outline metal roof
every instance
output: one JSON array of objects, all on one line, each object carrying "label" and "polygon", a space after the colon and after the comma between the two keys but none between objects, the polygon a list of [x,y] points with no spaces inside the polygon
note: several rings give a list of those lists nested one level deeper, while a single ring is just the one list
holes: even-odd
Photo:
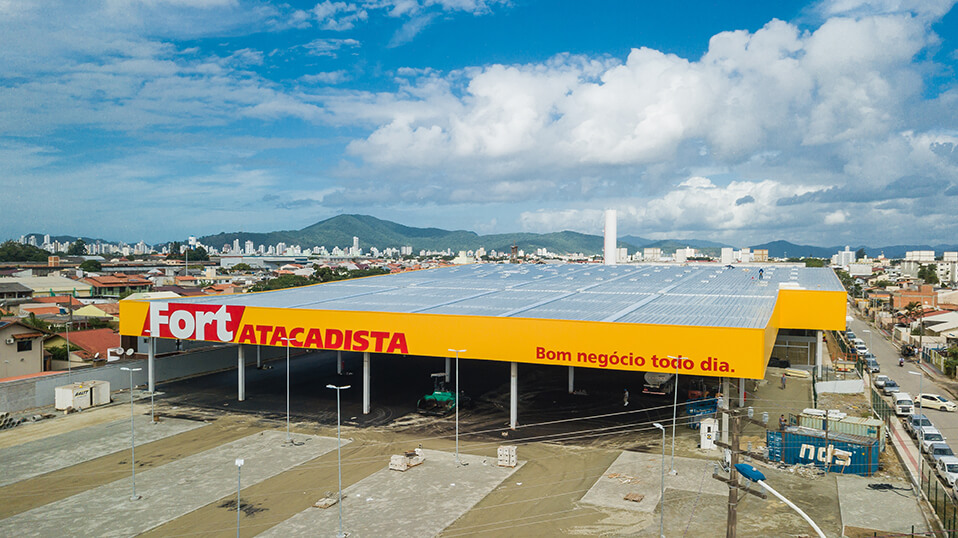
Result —
[{"label": "metal roof", "polygon": [[400,273],[261,293],[158,300],[162,302],[219,304],[297,309],[461,315],[696,326],[764,328],[771,316],[780,287],[827,291],[844,291],[832,269],[779,264],[722,266],[704,264],[647,264],[609,266],[590,264],[533,265],[478,264]]}]

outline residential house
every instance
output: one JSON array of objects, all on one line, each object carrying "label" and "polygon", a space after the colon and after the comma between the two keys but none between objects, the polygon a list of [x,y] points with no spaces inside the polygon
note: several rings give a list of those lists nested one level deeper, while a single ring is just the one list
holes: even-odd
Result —
[{"label": "residential house", "polygon": [[139,275],[128,275],[117,273],[112,275],[85,277],[83,281],[92,286],[94,295],[101,297],[117,297],[129,293],[150,291],[153,282]]},{"label": "residential house", "polygon": [[937,308],[938,304],[938,295],[932,285],[921,285],[918,290],[907,290],[903,289],[892,293],[892,308],[896,310],[901,310],[907,307],[907,305],[913,302],[920,304],[925,308]]},{"label": "residential house", "polygon": [[32,289],[16,282],[4,282],[0,279],[0,301],[24,299],[28,299],[32,297],[33,293]]},{"label": "residential house", "polygon": [[104,303],[96,303],[87,305],[74,311],[74,317],[93,317],[107,320],[113,322],[119,322],[119,304],[115,302],[106,302]]},{"label": "residential house", "polygon": [[64,308],[74,310],[83,306],[83,303],[74,297],[67,295],[57,295],[55,296],[44,296],[34,297],[30,302],[37,303],[42,303],[64,307]]},{"label": "residential house", "polygon": [[31,314],[39,318],[58,315],[63,312],[60,306],[42,303],[27,303],[19,305],[18,315],[22,317],[27,317]]},{"label": "residential house", "polygon": [[0,325],[0,379],[20,376],[38,373],[43,371],[43,349],[42,342],[46,334],[42,331],[15,320],[1,320]]},{"label": "residential house", "polygon": [[217,295],[230,294],[243,293],[245,288],[241,285],[231,284],[214,284],[203,289],[204,293],[211,295]]},{"label": "residential house", "polygon": [[[95,359],[106,360],[108,354],[107,349],[121,346],[121,336],[113,329],[105,328],[80,331],[72,331],[68,334],[71,349],[70,358],[70,367],[74,368],[91,365]],[[42,344],[44,348],[48,350],[58,347],[66,346],[67,333],[58,333]],[[67,369],[66,361],[54,361],[52,369],[61,370]],[[75,347],[81,348],[78,350],[71,350]]]},{"label": "residential house", "polygon": [[205,295],[202,289],[198,287],[167,286],[161,286],[154,288],[153,292],[171,292],[181,297],[201,296]]},{"label": "residential house", "polygon": [[33,276],[4,278],[0,278],[0,283],[17,283],[33,290],[33,297],[44,295],[50,296],[59,295],[71,295],[75,297],[91,297],[93,294],[93,287],[88,283],[60,276],[49,275],[51,276]]}]

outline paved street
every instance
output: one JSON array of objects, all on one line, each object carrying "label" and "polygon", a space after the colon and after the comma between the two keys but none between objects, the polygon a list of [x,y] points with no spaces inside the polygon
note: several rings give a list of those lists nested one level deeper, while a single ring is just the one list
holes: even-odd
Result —
[{"label": "paved street", "polygon": [[[898,362],[900,355],[898,349],[880,332],[853,315],[853,321],[848,322],[848,327],[860,338],[864,340],[870,349],[876,356],[881,368],[881,373],[887,375],[898,383],[901,387],[901,391],[916,397],[920,392],[940,394],[953,401],[955,396],[941,385],[926,371],[924,376],[919,375],[919,369],[916,362],[906,362],[903,367],[899,367]],[[924,412],[945,437],[954,451],[958,445],[958,413],[929,409]]]}]

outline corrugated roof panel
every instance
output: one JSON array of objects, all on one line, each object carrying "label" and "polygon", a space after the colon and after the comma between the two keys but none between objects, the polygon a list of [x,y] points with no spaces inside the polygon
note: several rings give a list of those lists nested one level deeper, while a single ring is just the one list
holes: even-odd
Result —
[{"label": "corrugated roof panel", "polygon": [[658,324],[733,327],[764,327],[771,315],[782,282],[808,289],[844,291],[832,269],[746,264],[729,267],[707,264],[606,266],[591,264],[545,265],[511,265],[477,264],[451,268],[417,271],[254,294],[171,299],[161,302],[194,302],[212,304],[233,304],[260,307],[517,317]]}]

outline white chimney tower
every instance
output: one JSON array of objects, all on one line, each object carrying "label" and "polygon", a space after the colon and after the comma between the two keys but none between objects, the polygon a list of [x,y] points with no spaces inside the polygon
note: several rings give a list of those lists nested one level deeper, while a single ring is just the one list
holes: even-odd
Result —
[{"label": "white chimney tower", "polygon": [[616,210],[612,209],[606,209],[605,214],[604,241],[604,265],[616,265],[617,259],[617,247]]}]

